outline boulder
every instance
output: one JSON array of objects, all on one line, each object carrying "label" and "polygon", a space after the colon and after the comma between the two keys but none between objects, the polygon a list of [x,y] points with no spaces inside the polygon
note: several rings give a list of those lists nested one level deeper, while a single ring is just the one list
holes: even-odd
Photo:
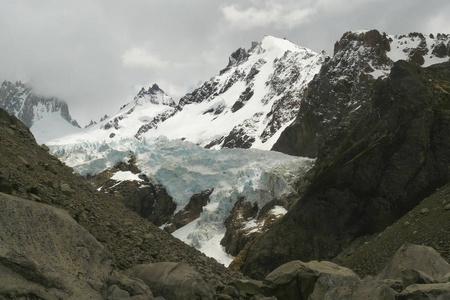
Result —
[{"label": "boulder", "polygon": [[250,296],[255,295],[262,294],[262,287],[263,283],[261,281],[250,279],[236,279],[229,284],[233,286],[238,290],[245,293],[245,294]]},{"label": "boulder", "polygon": [[153,295],[150,289],[142,280],[135,278],[130,278],[120,271],[116,270],[115,269],[108,280],[108,291],[107,298],[108,300],[119,299],[127,299],[133,297],[132,299],[140,299],[151,300],[153,299]]},{"label": "boulder", "polygon": [[137,278],[141,280],[147,285],[149,286],[154,296],[161,296],[168,300],[185,299],[212,299],[212,293],[208,288],[205,282],[198,273],[187,264],[186,263],[164,262],[138,265],[126,271],[126,274],[131,278]]},{"label": "boulder", "polygon": [[[396,292],[390,285],[383,281],[378,280],[372,277],[366,277],[352,292],[352,297],[349,299],[366,299],[389,300],[395,300]],[[334,298],[337,299],[342,299],[340,298]]]},{"label": "boulder", "polygon": [[[409,269],[413,269],[416,272],[422,272],[434,278],[439,278],[450,272],[450,265],[431,247],[409,244],[404,244],[396,253],[383,271],[377,276],[381,279],[402,279],[402,272]],[[407,281],[409,283],[408,278]]]},{"label": "boulder", "polygon": [[332,294],[336,294],[338,288],[344,286],[351,289],[358,285],[360,280],[354,272],[348,269],[327,261],[317,262],[319,261],[313,261],[306,263],[299,261],[292,261],[281,266],[266,276],[264,283],[265,294],[276,296],[279,299],[324,299]]},{"label": "boulder", "polygon": [[407,269],[402,271],[402,277],[403,287],[405,288],[413,284],[428,284],[433,283],[436,281],[435,280],[425,273],[423,272],[411,269]]},{"label": "boulder", "polygon": [[106,282],[112,269],[111,264],[111,256],[104,246],[100,243],[88,232],[74,221],[65,211],[43,204],[18,198],[0,193],[0,298],[53,299],[103,299],[102,291],[106,288]]},{"label": "boulder", "polygon": [[450,299],[450,283],[440,283],[436,284],[414,284],[407,287],[407,288],[397,295],[397,300],[405,300],[416,299],[425,300],[429,299],[438,300],[445,300]]}]

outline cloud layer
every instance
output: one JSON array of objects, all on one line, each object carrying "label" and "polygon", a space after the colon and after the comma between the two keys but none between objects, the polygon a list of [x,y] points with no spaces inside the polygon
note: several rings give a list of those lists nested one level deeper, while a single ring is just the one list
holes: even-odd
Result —
[{"label": "cloud layer", "polygon": [[199,0],[186,1],[100,0],[95,1],[81,0],[64,1],[54,0],[38,1],[32,0],[14,1],[0,0],[0,80],[13,80],[31,81],[36,90],[43,95],[57,96],[67,101],[74,118],[85,124],[92,118],[97,119],[102,115],[115,113],[121,105],[131,100],[142,86],[148,87],[155,82],[176,100],[216,74],[226,65],[231,52],[240,47],[248,48],[252,41],[259,41],[266,35],[285,37],[295,43],[316,51],[324,50],[330,54],[334,43],[345,31],[361,29],[376,29],[392,34],[398,34],[416,31],[426,33],[450,31],[450,2],[446,0],[437,0],[425,2],[421,0],[329,0],[303,1],[283,0],[279,1],[259,0],[223,1]]}]

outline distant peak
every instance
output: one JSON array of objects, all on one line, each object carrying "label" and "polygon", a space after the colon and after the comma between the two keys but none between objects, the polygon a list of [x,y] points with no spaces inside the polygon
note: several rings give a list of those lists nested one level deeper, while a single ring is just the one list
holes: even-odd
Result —
[{"label": "distant peak", "polygon": [[297,51],[302,48],[298,46],[292,43],[292,42],[285,38],[278,38],[268,35],[263,38],[263,39],[261,43],[261,47],[265,50],[280,49],[287,51],[288,50],[293,51]]},{"label": "distant peak", "polygon": [[155,104],[159,104],[171,106],[173,107],[177,105],[175,103],[155,82],[151,87],[149,87],[147,91],[143,86],[137,95],[134,100],[135,104],[140,105],[141,105],[146,102],[149,102]]}]

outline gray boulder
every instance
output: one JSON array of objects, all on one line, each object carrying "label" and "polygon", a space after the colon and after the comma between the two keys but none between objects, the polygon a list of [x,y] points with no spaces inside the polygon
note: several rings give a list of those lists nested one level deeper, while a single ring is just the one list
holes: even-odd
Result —
[{"label": "gray boulder", "polygon": [[401,279],[403,270],[412,269],[416,271],[422,272],[430,276],[435,279],[445,276],[446,274],[450,272],[450,265],[441,257],[437,251],[430,247],[410,244],[406,244],[399,248],[399,249],[383,271],[379,275],[379,279]]},{"label": "gray boulder", "polygon": [[317,262],[319,261],[313,261],[306,263],[299,261],[292,261],[281,266],[266,276],[264,283],[265,294],[273,295],[280,299],[324,299],[333,295],[335,296],[341,292],[348,293],[339,288],[343,286],[347,287],[351,290],[358,285],[360,281],[357,275],[351,270],[327,261]]},{"label": "gray boulder", "polygon": [[435,280],[432,278],[427,274],[423,272],[412,269],[407,269],[402,272],[402,277],[403,287],[405,288],[413,284],[426,284],[435,283]]},{"label": "gray boulder", "polygon": [[397,296],[396,300],[408,300],[413,299],[428,300],[426,299],[435,300],[446,300],[450,299],[450,283],[440,283],[436,284],[414,284],[409,286],[399,294]]},{"label": "gray boulder", "polygon": [[33,299],[103,299],[102,291],[106,288],[105,284],[112,270],[111,263],[111,256],[104,246],[95,239],[92,235],[79,225],[64,211],[47,205],[26,200],[0,193],[0,298],[14,299],[18,298]]},{"label": "gray boulder", "polygon": [[147,285],[141,280],[136,278],[130,278],[120,271],[116,270],[115,269],[108,280],[107,300],[132,299],[136,300],[140,299],[145,300],[150,300],[154,299],[151,291]]},{"label": "gray boulder", "polygon": [[[387,283],[376,279],[377,278],[367,277],[352,291],[352,295],[348,299],[356,300],[359,299],[387,300],[395,300],[396,293],[394,289]],[[337,299],[343,299],[341,298],[334,298]]]},{"label": "gray boulder", "polygon": [[147,285],[149,286],[154,296],[163,296],[166,300],[187,299],[202,299],[212,299],[212,293],[208,288],[205,282],[201,277],[200,274],[193,269],[186,263],[164,262],[138,265],[125,272],[131,278],[137,278],[141,280]]}]

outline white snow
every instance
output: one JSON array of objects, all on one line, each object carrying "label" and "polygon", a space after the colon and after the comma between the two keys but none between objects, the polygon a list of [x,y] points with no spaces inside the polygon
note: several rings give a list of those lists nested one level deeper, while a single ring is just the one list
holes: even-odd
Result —
[{"label": "white snow", "polygon": [[[309,82],[320,69],[320,63],[324,60],[325,56],[295,45],[286,40],[266,36],[258,46],[250,50],[248,59],[220,75],[213,77],[211,81],[217,83],[217,92],[200,103],[190,103],[185,105],[164,122],[157,123],[155,127],[142,134],[139,138],[154,139],[164,135],[170,139],[183,139],[205,147],[213,140],[226,136],[237,126],[241,126],[248,135],[256,139],[251,147],[270,150],[283,129],[294,120],[299,107],[300,95]],[[167,95],[160,95],[152,100],[146,96],[138,97],[126,105],[114,116],[98,124],[85,129],[80,133],[53,142],[61,144],[118,140],[135,136],[142,125],[147,124],[160,114],[174,111],[173,107],[160,103],[169,103]],[[261,136],[271,120],[271,114],[274,104],[288,93],[292,93],[288,98],[299,103],[291,105],[278,115],[284,116],[274,123],[280,123],[280,128],[274,133],[267,130],[267,136],[264,140]],[[241,109],[234,112],[231,109],[247,88],[251,88],[253,94]],[[118,129],[111,126],[105,130],[105,125],[109,123],[117,125]],[[258,71],[251,80],[247,78],[251,72]],[[224,109],[221,113],[215,113],[218,108]],[[229,88],[225,89],[229,82],[233,82]],[[220,144],[214,148],[221,148]],[[290,78],[295,78],[294,83]],[[117,118],[118,122],[114,123]]]},{"label": "white snow", "polygon": [[119,171],[115,173],[114,174],[111,178],[112,179],[119,182],[124,181],[144,181],[140,178],[139,178],[138,174],[135,174],[130,171]]},{"label": "white snow", "polygon": [[[416,37],[401,35],[403,36],[393,35],[388,36],[392,41],[390,45],[391,50],[386,54],[390,59],[395,62],[399,60],[408,60],[409,56],[410,50],[418,47],[421,41],[420,37]],[[436,40],[431,38],[428,36],[424,36],[426,42],[426,46],[428,50],[427,54],[423,56],[424,60],[422,67],[426,67],[437,63],[441,63],[449,60],[449,56],[441,58],[437,57],[432,54],[433,47],[435,46]],[[446,40],[445,43],[449,43],[449,40]]]},{"label": "white snow", "polygon": [[270,213],[277,216],[282,216],[286,214],[287,212],[287,211],[284,207],[280,206],[275,206],[275,207],[271,209]]},{"label": "white snow", "polygon": [[226,252],[223,246],[220,245],[220,240],[224,237],[225,233],[225,227],[218,230],[213,226],[210,231],[199,231],[198,229],[200,218],[198,218],[185,226],[179,229],[172,233],[173,236],[176,237],[189,245],[193,246],[209,257],[214,257],[218,262],[224,264],[222,265],[228,266],[234,258],[234,257]]},{"label": "white snow", "polygon": [[76,127],[71,124],[61,116],[60,112],[48,112],[46,111],[39,114],[39,119],[35,120],[33,125],[31,126],[30,130],[33,134],[38,144],[42,144],[55,139],[63,137],[69,134],[77,134],[81,132],[81,128]]}]

